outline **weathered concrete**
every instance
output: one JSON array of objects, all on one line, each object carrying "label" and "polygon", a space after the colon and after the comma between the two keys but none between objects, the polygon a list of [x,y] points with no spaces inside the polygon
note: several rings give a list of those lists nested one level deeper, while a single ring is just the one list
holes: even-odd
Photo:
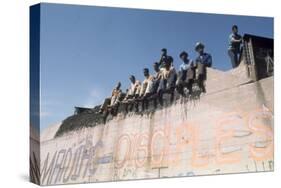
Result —
[{"label": "weathered concrete", "polygon": [[242,63],[240,67],[227,72],[212,69],[208,69],[207,93],[196,100],[179,99],[173,105],[142,115],[131,113],[125,116],[121,114],[104,124],[67,133],[60,137],[54,138],[49,135],[54,135],[55,129],[49,129],[50,133],[44,132],[44,140],[41,140],[40,155],[41,160],[40,167],[42,185],[53,184],[107,181],[167,177],[233,173],[246,172],[273,171],[273,77],[269,77],[253,83],[247,76],[247,67]]}]

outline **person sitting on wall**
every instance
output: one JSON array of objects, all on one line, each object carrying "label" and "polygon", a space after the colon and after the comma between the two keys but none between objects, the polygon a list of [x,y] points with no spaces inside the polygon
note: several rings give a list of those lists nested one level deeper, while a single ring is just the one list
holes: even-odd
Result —
[{"label": "person sitting on wall", "polygon": [[177,78],[177,75],[175,69],[172,65],[173,59],[171,56],[167,56],[167,58],[165,58],[163,64],[163,68],[159,69],[161,70],[161,73],[159,85],[157,93],[158,93],[159,101],[162,106],[163,104],[163,94],[165,93],[169,93],[171,94],[171,98],[170,99],[172,103],[174,96],[175,83]]},{"label": "person sitting on wall", "polygon": [[138,105],[139,104],[135,103],[135,98],[136,100],[139,96],[139,94],[141,86],[141,83],[138,79],[137,81],[134,75],[132,75],[129,77],[131,84],[128,90],[127,91],[126,95],[123,101],[126,105],[126,111],[128,111],[128,106],[131,105],[130,111],[131,109],[135,104],[136,111],[138,109]]},{"label": "person sitting on wall", "polygon": [[178,74],[178,79],[176,84],[177,92],[183,95],[184,94],[184,90],[185,86],[188,90],[190,95],[192,92],[192,87],[194,82],[195,76],[195,69],[194,64],[192,60],[188,58],[188,53],[184,51],[179,54],[180,58],[183,62],[180,66]]},{"label": "person sitting on wall", "polygon": [[149,96],[150,98],[153,94],[153,83],[154,79],[152,75],[149,74],[149,69],[144,67],[143,72],[145,78],[143,82],[142,82],[139,98],[142,102],[142,108],[144,111],[145,107],[148,108],[148,104],[149,100],[148,102]]},{"label": "person sitting on wall", "polygon": [[228,54],[230,58],[231,62],[233,68],[236,68],[239,64],[239,58],[241,51],[240,47],[243,39],[242,39],[241,35],[238,34],[238,27],[237,25],[233,25],[232,28],[232,32],[229,37],[229,43]]},{"label": "person sitting on wall", "polygon": [[159,87],[159,83],[161,78],[161,72],[162,72],[159,67],[159,63],[157,62],[156,61],[153,65],[154,71],[155,72],[153,76],[153,93],[157,93],[158,87]]},{"label": "person sitting on wall", "polygon": [[161,78],[161,74],[162,72],[159,67],[159,63],[157,62],[156,62],[153,64],[154,74],[152,77],[153,78],[151,92],[149,93],[151,93],[149,97],[148,98],[147,96],[148,100],[152,99],[154,103],[154,107],[157,108],[158,93],[157,93],[159,86],[159,85]]},{"label": "person sitting on wall", "polygon": [[131,75],[129,78],[130,82],[131,82],[130,86],[127,91],[124,101],[132,100],[138,97],[139,96],[140,86],[141,88],[141,83],[138,79],[137,81],[134,75]]},{"label": "person sitting on wall", "polygon": [[116,86],[113,90],[110,98],[106,98],[100,108],[99,113],[101,113],[105,112],[106,116],[109,112],[114,113],[114,110],[117,108],[121,98],[122,92],[121,88],[121,84],[119,81]]},{"label": "person sitting on wall", "polygon": [[195,46],[195,51],[198,52],[198,56],[195,61],[195,65],[197,70],[197,77],[198,85],[201,91],[201,92],[205,93],[206,92],[205,85],[205,81],[207,78],[207,67],[211,67],[212,65],[212,58],[210,54],[204,52],[204,46],[201,42],[197,42]]}]

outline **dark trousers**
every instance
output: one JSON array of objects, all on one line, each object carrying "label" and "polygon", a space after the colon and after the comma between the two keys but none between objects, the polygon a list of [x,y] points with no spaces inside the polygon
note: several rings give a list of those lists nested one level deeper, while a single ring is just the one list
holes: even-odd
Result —
[{"label": "dark trousers", "polygon": [[111,99],[112,98],[106,98],[100,108],[100,110],[104,111],[105,110],[106,110],[108,105],[110,105]]},{"label": "dark trousers", "polygon": [[125,104],[125,110],[128,114],[128,112],[133,110],[134,107],[135,109],[135,111],[138,112],[138,100],[136,100],[138,97],[138,95],[132,95],[128,97],[127,100],[130,100],[126,103]]},{"label": "dark trousers", "polygon": [[204,83],[206,79],[205,80],[206,76],[207,75],[201,74],[199,74],[198,79],[198,85],[201,91],[201,92],[206,93],[205,84]]},{"label": "dark trousers", "polygon": [[176,88],[178,93],[182,95],[184,94],[184,90],[185,86],[189,91],[189,94],[193,93],[192,92],[192,88],[194,81],[193,79],[189,79],[187,82],[181,81],[177,84]]},{"label": "dark trousers", "polygon": [[229,49],[228,50],[228,54],[230,58],[231,62],[233,68],[236,68],[238,65],[238,58],[239,52],[237,50]]},{"label": "dark trousers", "polygon": [[187,84],[187,87],[189,91],[189,94],[193,93],[192,92],[192,88],[194,81],[193,79],[190,79]]},{"label": "dark trousers", "polygon": [[[152,93],[147,93],[142,97],[141,101],[142,99],[142,110],[144,110],[148,109],[149,103],[149,101],[150,97],[154,94]],[[154,101],[154,105],[155,107],[155,103]]]}]

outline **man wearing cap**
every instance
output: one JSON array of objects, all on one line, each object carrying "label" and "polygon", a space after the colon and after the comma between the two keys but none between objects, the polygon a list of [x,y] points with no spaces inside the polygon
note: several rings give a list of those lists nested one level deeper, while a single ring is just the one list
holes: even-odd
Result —
[{"label": "man wearing cap", "polygon": [[192,86],[194,81],[195,75],[195,69],[194,64],[192,60],[188,58],[188,53],[184,51],[179,54],[180,58],[183,62],[180,66],[179,73],[179,77],[177,81],[177,89],[180,94],[183,94],[183,88],[186,87],[188,88],[190,95],[192,92]]},{"label": "man wearing cap", "polygon": [[240,50],[241,52],[240,47],[242,42],[242,38],[241,35],[238,34],[238,27],[237,25],[233,25],[232,28],[232,32],[229,37],[229,43],[228,54],[230,58],[231,62],[233,68],[237,67],[239,64],[239,60]]},{"label": "man wearing cap", "polygon": [[197,69],[197,73],[198,85],[201,91],[205,93],[206,91],[204,84],[205,81],[207,77],[207,67],[211,67],[212,65],[212,58],[210,54],[204,52],[204,46],[201,42],[197,42],[195,46],[195,51],[198,52],[198,56],[195,61],[195,65]]}]

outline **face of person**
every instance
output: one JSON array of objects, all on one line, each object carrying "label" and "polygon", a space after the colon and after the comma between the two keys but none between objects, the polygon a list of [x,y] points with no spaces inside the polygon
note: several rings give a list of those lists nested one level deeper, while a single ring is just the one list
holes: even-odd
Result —
[{"label": "face of person", "polygon": [[148,71],[144,71],[144,75],[145,77],[149,76],[149,72]]},{"label": "face of person", "polygon": [[199,50],[197,50],[199,54],[203,54],[204,50],[201,46],[200,48],[197,49]]},{"label": "face of person", "polygon": [[130,77],[130,81],[133,83],[135,83],[135,78],[134,77]]},{"label": "face of person", "polygon": [[234,27],[232,30],[233,33],[236,34],[238,33],[238,28]]},{"label": "face of person", "polygon": [[187,56],[185,55],[183,55],[180,57],[182,61],[185,61],[187,58]]},{"label": "face of person", "polygon": [[155,64],[154,63],[154,67],[153,65],[155,71],[158,72],[159,70],[159,66]]}]

